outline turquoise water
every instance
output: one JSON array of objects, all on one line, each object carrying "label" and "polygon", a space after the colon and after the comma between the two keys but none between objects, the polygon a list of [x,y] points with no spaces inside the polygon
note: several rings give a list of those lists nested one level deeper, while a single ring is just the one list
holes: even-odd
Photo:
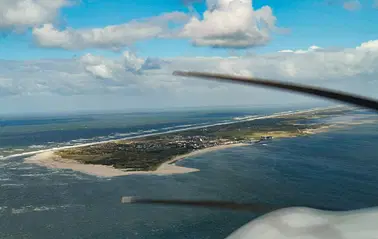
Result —
[{"label": "turquoise water", "polygon": [[245,213],[197,208],[136,205],[124,205],[120,203],[121,196],[135,196],[163,198],[231,200],[241,202],[266,202],[284,204],[290,206],[302,204],[350,209],[373,206],[377,206],[378,190],[378,125],[361,125],[356,127],[300,138],[275,140],[270,143],[229,149],[209,153],[184,160],[178,164],[201,169],[195,173],[171,176],[132,176],[107,179],[98,178],[67,170],[52,170],[22,163],[22,158],[0,161],[0,238],[194,238],[223,238],[242,225],[256,217],[251,213]]}]

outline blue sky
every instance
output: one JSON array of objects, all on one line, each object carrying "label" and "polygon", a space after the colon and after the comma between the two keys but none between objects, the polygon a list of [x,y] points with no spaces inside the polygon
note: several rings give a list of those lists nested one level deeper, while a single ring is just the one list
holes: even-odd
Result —
[{"label": "blue sky", "polygon": [[[43,0],[8,0],[0,2],[0,107],[3,112],[26,112],[98,110],[105,108],[125,110],[133,108],[155,108],[212,105],[268,104],[313,103],[313,99],[300,96],[284,95],[277,92],[184,79],[172,76],[173,71],[186,69],[263,77],[329,87],[377,97],[378,81],[378,8],[373,6],[378,0],[188,0],[186,5],[183,0],[55,0],[50,2]],[[262,97],[268,93],[270,98]]]},{"label": "blue sky", "polygon": [[[239,55],[249,51],[260,53],[276,51],[284,49],[305,49],[312,45],[318,45],[324,47],[353,47],[363,42],[373,39],[378,39],[378,26],[376,22],[378,10],[371,7],[374,1],[370,0],[361,1],[363,7],[357,11],[347,11],[342,6],[342,1],[335,0],[335,5],[328,5],[324,0],[292,0],[288,1],[276,0],[255,0],[253,3],[255,10],[265,5],[269,5],[277,19],[277,26],[290,29],[290,33],[284,34],[273,34],[271,42],[266,46],[250,49],[237,50]],[[181,0],[166,0],[162,1],[150,0],[82,0],[79,4],[69,7],[63,8],[57,20],[58,25],[62,27],[83,28],[104,27],[108,25],[117,25],[137,19],[152,17],[163,13],[177,11],[190,12]],[[30,30],[22,35],[13,33],[0,39],[0,58],[10,59],[68,58],[88,52],[98,52],[112,57],[113,52],[92,49],[83,51],[69,51],[58,49],[44,49],[34,45]],[[173,39],[159,40],[147,40],[136,43],[132,49],[136,50],[141,56],[165,57],[186,56],[212,56],[217,55],[226,56],[232,53],[227,49],[215,49],[208,47],[192,47],[188,39]],[[206,9],[205,1],[193,4],[197,12],[202,15]]]}]

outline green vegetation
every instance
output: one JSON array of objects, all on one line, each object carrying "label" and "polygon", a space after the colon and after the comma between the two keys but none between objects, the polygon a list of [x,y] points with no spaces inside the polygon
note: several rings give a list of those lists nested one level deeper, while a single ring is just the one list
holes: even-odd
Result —
[{"label": "green vegetation", "polygon": [[94,164],[107,165],[126,170],[127,171],[151,171],[155,170],[164,162],[177,155],[188,153],[194,149],[189,148],[163,147],[161,145],[155,146],[147,142],[142,143],[126,144],[109,143],[98,145],[58,151],[57,154],[63,158],[72,159],[87,164]]},{"label": "green vegetation", "polygon": [[149,171],[156,170],[160,165],[176,156],[188,153],[194,150],[201,149],[224,144],[249,142],[252,140],[258,140],[263,136],[273,136],[273,138],[279,138],[303,136],[307,135],[306,131],[310,129],[317,129],[327,125],[314,120],[333,116],[345,114],[350,111],[348,108],[336,109],[319,110],[315,112],[299,113],[291,115],[241,122],[225,125],[220,125],[199,129],[189,130],[165,134],[130,140],[120,140],[110,143],[106,143],[76,148],[61,150],[55,153],[63,158],[72,159],[85,164],[94,164],[107,165],[128,171]]}]

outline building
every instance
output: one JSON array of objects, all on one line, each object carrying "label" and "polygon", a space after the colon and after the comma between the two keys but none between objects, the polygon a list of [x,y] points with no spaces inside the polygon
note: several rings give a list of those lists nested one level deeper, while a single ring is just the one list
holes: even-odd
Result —
[{"label": "building", "polygon": [[261,136],[260,140],[272,140],[273,138],[273,136]]}]

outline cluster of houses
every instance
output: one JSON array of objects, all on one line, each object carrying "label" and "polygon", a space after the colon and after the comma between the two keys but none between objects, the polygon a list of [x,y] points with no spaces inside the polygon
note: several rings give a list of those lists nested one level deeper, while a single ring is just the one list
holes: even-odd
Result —
[{"label": "cluster of houses", "polygon": [[[150,151],[153,150],[165,150],[175,148],[200,149],[220,145],[240,143],[256,143],[256,141],[246,140],[239,141],[241,140],[218,139],[214,138],[205,136],[174,136],[174,138],[163,138],[159,140],[153,141],[137,142],[130,144],[123,144],[119,145],[115,144],[110,144],[98,145],[88,148],[93,154],[93,151],[99,151],[96,153],[102,154],[106,154],[114,150],[118,150],[127,151],[135,149],[139,151],[142,150]],[[273,139],[273,137],[268,135],[269,136],[262,136],[257,142],[265,141]]]},{"label": "cluster of houses", "polygon": [[261,136],[260,141],[268,140],[272,140],[273,138],[273,136]]}]

